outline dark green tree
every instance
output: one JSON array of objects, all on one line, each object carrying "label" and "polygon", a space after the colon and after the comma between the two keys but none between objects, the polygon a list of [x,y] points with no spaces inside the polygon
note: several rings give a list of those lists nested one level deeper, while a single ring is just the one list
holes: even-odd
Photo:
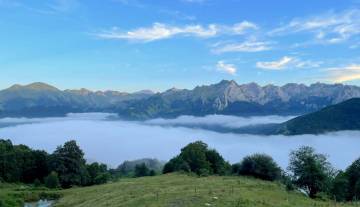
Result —
[{"label": "dark green tree", "polygon": [[75,140],[66,142],[63,146],[59,146],[54,152],[51,157],[50,166],[51,166],[51,170],[56,172],[59,176],[60,183],[62,187],[67,188],[76,185],[80,186],[88,184],[89,178],[88,172],[87,172],[85,164],[84,153],[77,144]]},{"label": "dark green tree", "polygon": [[351,200],[355,199],[359,200],[360,196],[360,158],[356,160],[346,169],[345,174],[348,180],[348,195],[347,200]]},{"label": "dark green tree", "polygon": [[348,194],[349,194],[348,190],[349,188],[349,183],[347,175],[344,172],[340,171],[336,176],[333,181],[331,187],[331,197],[337,201],[338,201],[342,202],[347,200],[349,196]]},{"label": "dark green tree", "polygon": [[55,188],[61,187],[60,186],[58,175],[55,171],[51,172],[46,178],[45,176],[44,182],[46,187],[54,189]]},{"label": "dark green tree", "polygon": [[240,165],[239,171],[239,174],[244,175],[252,176],[265,180],[273,181],[281,178],[281,169],[271,157],[267,155],[263,154],[253,154],[255,155],[248,156],[243,159]]},{"label": "dark green tree", "polygon": [[16,182],[20,181],[21,174],[21,170],[16,160],[15,152],[14,151],[14,147],[11,141],[9,140],[2,140],[1,138],[0,143],[0,175],[1,179],[7,182]]},{"label": "dark green tree", "polygon": [[164,174],[178,171],[189,172],[191,171],[189,164],[182,159],[180,155],[177,156],[171,159],[164,165],[163,172]]},{"label": "dark green tree", "polygon": [[189,166],[191,171],[196,173],[198,174],[207,173],[211,173],[211,165],[206,156],[207,149],[208,145],[200,141],[196,141],[196,142],[188,144],[187,146],[181,149],[181,153],[180,155],[181,159],[185,161]]},{"label": "dark green tree", "polygon": [[330,181],[333,175],[333,170],[325,155],[321,154],[317,154],[313,148],[306,146],[304,146],[295,151],[290,152],[290,163],[288,169],[292,174],[292,178],[295,185],[302,189],[306,191],[311,198],[315,198],[317,193],[322,192],[328,192],[330,185]]},{"label": "dark green tree", "polygon": [[196,142],[188,144],[188,145],[181,149],[181,153],[177,156],[173,158],[167,163],[165,165],[163,169],[163,173],[166,173],[178,171],[193,172],[199,175],[218,174],[223,175],[231,171],[231,167],[222,157],[216,150],[208,149],[208,145],[200,141],[196,141]]},{"label": "dark green tree", "polygon": [[110,177],[109,172],[108,174],[107,166],[104,164],[102,164],[96,162],[86,165],[89,177],[89,181],[88,183],[89,185],[100,184],[106,183]]},{"label": "dark green tree", "polygon": [[134,176],[137,177],[149,176],[150,171],[148,167],[144,164],[146,163],[141,163],[143,164],[137,164],[135,167],[135,172]]}]

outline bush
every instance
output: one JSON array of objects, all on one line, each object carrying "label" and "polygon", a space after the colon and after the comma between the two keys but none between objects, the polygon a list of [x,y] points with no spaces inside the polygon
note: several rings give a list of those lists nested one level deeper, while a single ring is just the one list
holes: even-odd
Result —
[{"label": "bush", "polygon": [[263,154],[253,154],[255,155],[248,156],[244,158],[240,165],[239,172],[239,174],[244,175],[254,176],[254,177],[262,179],[271,181],[279,179],[281,175],[281,170],[280,168],[270,156]]},{"label": "bush", "polygon": [[133,176],[138,177],[148,176],[149,174],[149,170],[147,166],[146,167],[145,163],[141,163],[143,164],[137,164],[135,167],[135,175]]},{"label": "bush", "polygon": [[103,173],[99,174],[94,178],[93,183],[94,184],[98,185],[101,184],[107,183],[107,181],[108,181],[110,177],[109,173]]},{"label": "bush", "polygon": [[40,187],[41,185],[41,183],[39,179],[35,179],[33,184],[35,188],[36,187]]},{"label": "bush", "polygon": [[45,185],[46,187],[54,189],[54,188],[58,188],[60,185],[58,175],[56,172],[51,172],[45,179]]}]

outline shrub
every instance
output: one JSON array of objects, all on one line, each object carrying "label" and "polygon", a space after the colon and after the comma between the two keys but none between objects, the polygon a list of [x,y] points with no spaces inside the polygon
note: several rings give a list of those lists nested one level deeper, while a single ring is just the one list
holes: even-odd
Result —
[{"label": "shrub", "polygon": [[41,183],[39,179],[35,179],[33,185],[35,186],[33,187],[37,187],[41,186]]},{"label": "shrub", "polygon": [[281,174],[281,170],[280,168],[270,156],[263,154],[256,154],[249,156],[245,157],[241,163],[239,170],[239,174],[253,176],[260,179],[272,181],[280,178]]},{"label": "shrub", "polygon": [[45,186],[49,188],[58,188],[60,185],[58,175],[56,172],[51,172],[45,179]]},{"label": "shrub", "polygon": [[143,164],[137,164],[135,167],[135,177],[139,177],[148,176],[149,174],[149,170],[147,166],[146,167],[145,163],[141,163]]}]

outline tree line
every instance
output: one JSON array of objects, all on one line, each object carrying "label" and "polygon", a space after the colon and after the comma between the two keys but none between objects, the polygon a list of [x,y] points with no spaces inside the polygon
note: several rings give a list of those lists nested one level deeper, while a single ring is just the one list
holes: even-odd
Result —
[{"label": "tree line", "polygon": [[[210,149],[207,144],[200,141],[196,141],[185,146],[178,155],[169,160],[162,168],[162,173],[183,172],[195,174],[200,176],[217,175],[221,176],[230,175],[251,176],[259,179],[282,182],[288,190],[301,190],[305,192],[312,198],[325,197],[341,201],[351,201],[360,199],[360,158],[356,160],[344,171],[336,170],[330,163],[325,155],[316,152],[313,148],[305,146],[291,152],[289,156],[289,167],[285,170],[281,169],[271,156],[264,154],[255,154],[244,157],[239,163],[231,164],[224,159],[215,149]],[[15,182],[32,183],[37,186],[43,184],[50,188],[68,188],[74,186],[86,186],[107,183],[111,178],[153,176],[158,174],[159,162],[154,159],[144,159],[131,162],[126,161],[116,169],[108,169],[105,164],[97,163],[86,163],[83,152],[74,140],[68,141],[63,146],[58,146],[52,154],[39,150],[34,150],[24,145],[13,145],[10,140],[0,140],[0,181],[7,182]]]},{"label": "tree line", "polygon": [[24,145],[13,145],[10,140],[0,140],[0,181],[7,182],[12,182],[33,183],[37,185],[43,184],[51,188],[59,188],[57,187],[68,188],[74,186],[86,186],[105,183],[109,180],[110,176],[106,165],[97,162],[89,164],[85,161],[83,152],[74,140],[66,142],[64,145],[57,147],[55,151],[51,154],[41,150],[34,150]]}]

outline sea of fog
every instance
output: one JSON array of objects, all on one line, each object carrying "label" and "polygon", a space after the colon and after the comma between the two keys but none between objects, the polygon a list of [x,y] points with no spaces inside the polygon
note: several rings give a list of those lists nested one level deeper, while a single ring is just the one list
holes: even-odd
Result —
[{"label": "sea of fog", "polygon": [[182,116],[178,118],[169,120],[163,119],[155,119],[142,122],[138,121],[124,121],[117,118],[115,114],[93,113],[86,114],[70,114],[66,117],[58,118],[37,118],[33,119],[21,118],[6,118],[0,119],[0,138],[10,139],[14,144],[25,144],[35,149],[44,149],[51,153],[58,146],[71,139],[75,139],[84,151],[89,162],[96,161],[103,162],[115,167],[125,160],[130,160],[142,158],[157,158],[165,161],[178,154],[181,148],[192,141],[201,140],[217,150],[223,155],[225,159],[233,163],[240,161],[244,156],[254,153],[265,153],[271,155],[283,168],[287,168],[289,152],[303,145],[312,146],[320,152],[328,155],[331,162],[336,168],[343,169],[360,156],[360,131],[345,131],[320,135],[282,136],[283,135],[267,136],[227,133],[221,133],[194,127],[198,125],[207,125],[231,128],[241,127],[249,125],[275,123],[280,123],[293,117],[270,116],[254,117],[241,117],[218,115],[213,115],[202,117]]}]

